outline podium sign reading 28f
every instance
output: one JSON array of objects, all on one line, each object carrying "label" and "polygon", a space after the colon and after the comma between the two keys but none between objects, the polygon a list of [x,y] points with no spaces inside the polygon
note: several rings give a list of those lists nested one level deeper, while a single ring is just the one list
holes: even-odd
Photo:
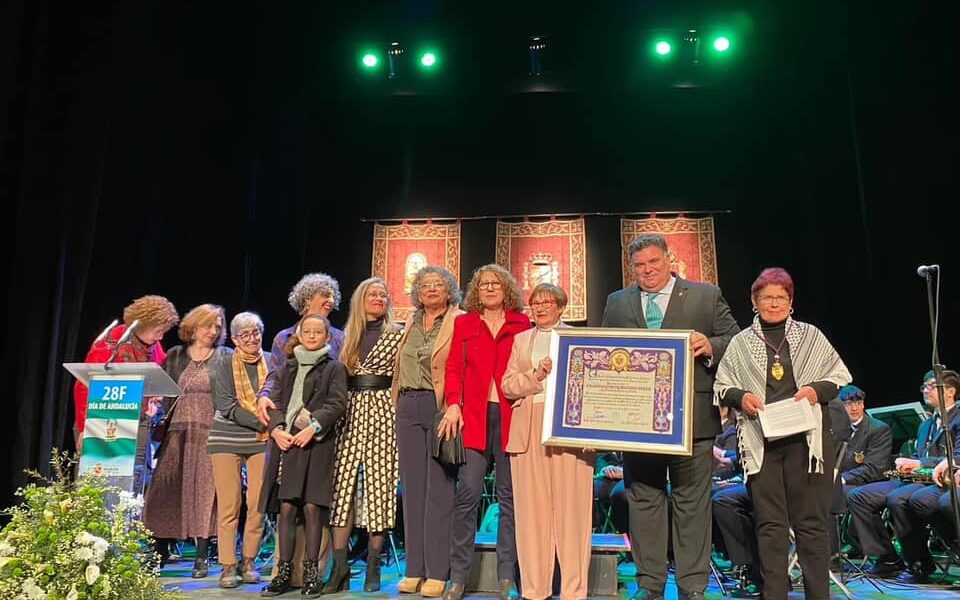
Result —
[{"label": "podium sign reading 28f", "polygon": [[83,437],[83,446],[80,463],[80,474],[92,473],[110,478],[133,476],[137,445],[137,437],[144,387],[143,376],[118,376],[114,377],[98,377],[90,381],[86,422]]}]

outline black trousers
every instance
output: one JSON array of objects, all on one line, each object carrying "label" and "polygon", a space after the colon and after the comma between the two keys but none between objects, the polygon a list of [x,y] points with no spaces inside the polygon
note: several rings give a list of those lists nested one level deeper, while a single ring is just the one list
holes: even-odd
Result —
[{"label": "black trousers", "polygon": [[712,500],[713,519],[720,533],[729,558],[735,565],[749,567],[750,577],[755,583],[761,583],[762,577],[752,503],[746,485],[741,484],[728,487],[714,493]]},{"label": "black trousers", "polygon": [[472,449],[466,449],[467,462],[459,467],[455,496],[451,539],[450,582],[464,584],[473,564],[475,544],[477,511],[483,489],[483,482],[490,460],[495,462],[495,490],[500,507],[497,542],[498,579],[516,580],[519,572],[516,545],[512,482],[509,459],[502,449],[500,406],[495,403],[488,403],[486,448],[483,452]]},{"label": "black trousers", "polygon": [[887,506],[887,497],[904,485],[899,481],[880,481],[859,486],[852,490],[846,498],[863,556],[883,557],[885,559],[890,559],[896,556],[896,551],[881,518],[882,512]]},{"label": "black trousers", "polygon": [[[632,555],[637,568],[639,587],[661,593],[666,583],[668,536],[672,535],[676,569],[677,588],[684,592],[703,592],[708,582],[712,527],[710,498],[713,460],[712,456],[713,438],[694,440],[692,457],[685,457],[632,453],[624,453],[624,462]],[[673,511],[672,533],[668,525],[668,499]],[[668,470],[671,494],[666,494]]]},{"label": "black trousers", "polygon": [[446,581],[450,571],[450,548],[447,542],[451,537],[452,519],[455,489],[455,469],[446,467],[432,457],[434,430],[434,420],[437,410],[435,393],[431,390],[415,390],[401,392],[397,404],[397,434],[400,480],[403,490],[403,506],[407,577],[423,577]]},{"label": "black trousers", "polygon": [[830,435],[823,435],[824,470],[822,474],[809,472],[809,452],[804,433],[766,443],[761,471],[748,477],[748,487],[753,504],[756,522],[758,551],[761,557],[764,582],[764,599],[769,600],[786,600],[789,587],[788,572],[789,527],[793,528],[800,567],[803,572],[805,597],[812,600],[829,600],[829,569],[830,547],[828,527],[828,516],[831,497],[834,454]]}]

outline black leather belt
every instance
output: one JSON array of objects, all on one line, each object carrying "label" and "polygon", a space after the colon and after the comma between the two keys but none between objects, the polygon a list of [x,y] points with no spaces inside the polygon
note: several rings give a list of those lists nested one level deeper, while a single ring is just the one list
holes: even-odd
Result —
[{"label": "black leather belt", "polygon": [[399,390],[400,393],[424,393],[428,392],[433,393],[435,390],[427,388],[420,388],[400,387]]},{"label": "black leather belt", "polygon": [[392,385],[393,378],[388,376],[376,375],[368,375],[362,375],[350,376],[347,381],[349,390],[374,390],[389,389]]}]

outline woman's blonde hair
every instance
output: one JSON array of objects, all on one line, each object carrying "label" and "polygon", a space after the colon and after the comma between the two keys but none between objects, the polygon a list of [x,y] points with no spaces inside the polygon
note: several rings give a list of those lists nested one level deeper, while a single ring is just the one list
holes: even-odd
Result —
[{"label": "woman's blonde hair", "polygon": [[467,287],[465,299],[463,305],[464,310],[468,312],[481,312],[483,307],[479,295],[479,283],[483,273],[493,273],[501,284],[504,295],[504,307],[511,310],[518,311],[523,308],[523,298],[517,282],[511,273],[501,266],[496,264],[488,264],[480,267],[475,270]]},{"label": "woman's blonde hair", "polygon": [[160,326],[171,328],[179,322],[179,317],[175,307],[167,298],[157,295],[146,295],[135,300],[123,310],[123,323],[128,326],[135,321],[139,321],[139,328],[150,328]]},{"label": "woman's blonde hair", "polygon": [[[366,327],[367,320],[364,310],[364,300],[368,289],[374,285],[381,285],[386,293],[387,289],[386,283],[380,277],[371,277],[361,282],[351,295],[349,313],[345,329],[345,336],[343,345],[340,350],[339,359],[347,368],[350,373],[354,372],[359,361],[359,349],[361,340]],[[391,299],[387,291],[387,308],[383,322],[384,331],[389,330],[394,324],[394,313]]]},{"label": "woman's blonde hair", "polygon": [[535,297],[540,296],[550,296],[556,303],[561,312],[566,307],[568,300],[566,292],[558,286],[548,283],[541,283],[536,286],[530,294],[528,304],[531,305]]},{"label": "woman's blonde hair", "polygon": [[221,328],[220,333],[215,343],[215,346],[223,345],[226,337],[226,324],[225,311],[223,307],[212,304],[201,304],[188,312],[184,317],[180,325],[178,332],[179,338],[184,342],[189,344],[195,341],[196,330],[201,327],[210,325],[214,323],[218,316],[221,320]]}]

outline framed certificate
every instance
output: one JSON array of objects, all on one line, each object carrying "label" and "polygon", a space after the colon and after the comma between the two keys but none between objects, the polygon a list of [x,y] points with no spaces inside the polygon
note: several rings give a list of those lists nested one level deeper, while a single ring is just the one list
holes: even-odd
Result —
[{"label": "framed certificate", "polygon": [[546,383],[542,440],[545,445],[683,455],[692,454],[693,359],[690,341],[693,330],[663,330],[600,328],[556,328],[552,337],[550,355],[554,360],[554,366]]}]

